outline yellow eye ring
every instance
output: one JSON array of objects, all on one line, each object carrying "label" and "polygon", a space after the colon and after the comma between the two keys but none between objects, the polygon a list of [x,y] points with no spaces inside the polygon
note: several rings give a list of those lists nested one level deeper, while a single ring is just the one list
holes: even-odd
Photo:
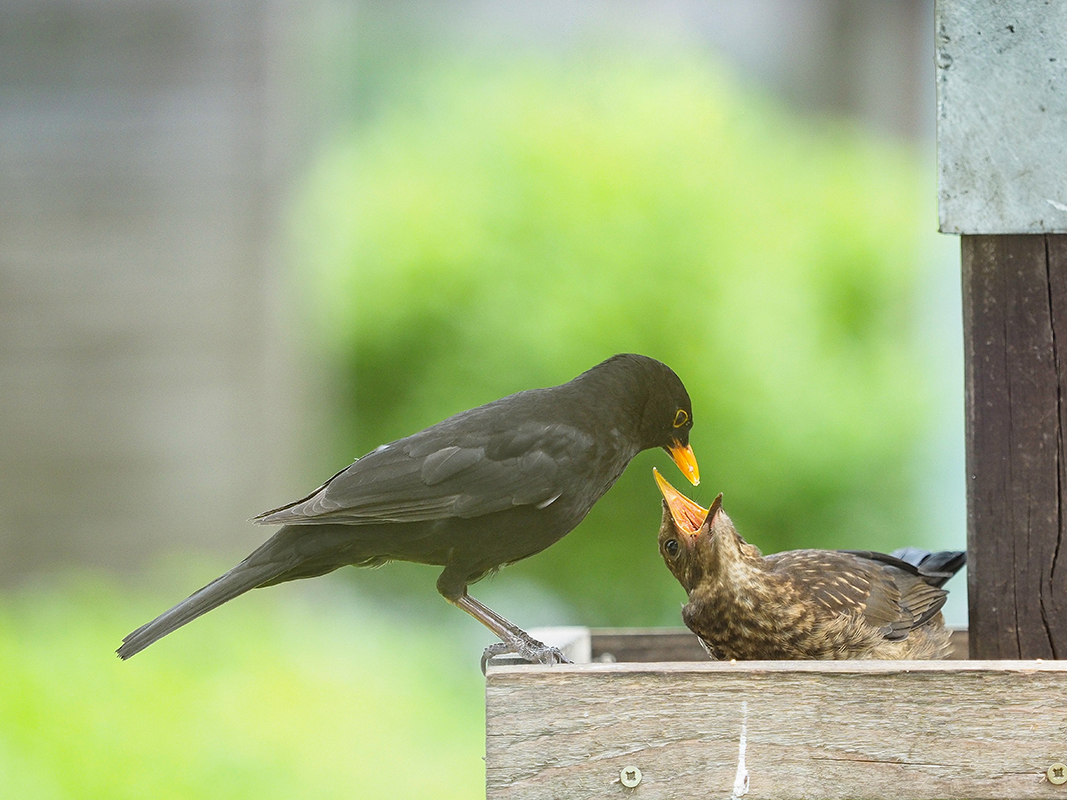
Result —
[{"label": "yellow eye ring", "polygon": [[678,409],[673,422],[673,427],[678,428],[684,426],[689,420],[689,416],[684,409]]}]

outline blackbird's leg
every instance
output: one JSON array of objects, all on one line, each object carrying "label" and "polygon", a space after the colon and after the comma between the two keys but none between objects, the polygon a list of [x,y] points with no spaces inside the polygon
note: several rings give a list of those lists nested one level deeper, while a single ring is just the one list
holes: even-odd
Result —
[{"label": "blackbird's leg", "polygon": [[465,593],[455,598],[446,598],[454,605],[469,614],[484,625],[502,640],[486,648],[481,659],[481,667],[484,674],[487,661],[494,656],[506,653],[515,653],[527,661],[549,665],[560,663],[571,663],[558,648],[548,646],[532,637],[485,605]]}]

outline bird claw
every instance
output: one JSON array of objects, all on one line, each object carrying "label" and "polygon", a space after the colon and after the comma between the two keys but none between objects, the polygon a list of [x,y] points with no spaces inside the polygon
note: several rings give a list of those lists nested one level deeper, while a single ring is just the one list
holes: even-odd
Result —
[{"label": "bird claw", "polygon": [[486,647],[482,655],[480,665],[484,676],[488,662],[497,655],[514,654],[531,663],[537,663],[548,666],[573,663],[562,652],[559,648],[548,646],[541,642],[531,638],[524,639],[516,637],[511,641],[503,641],[494,643]]}]

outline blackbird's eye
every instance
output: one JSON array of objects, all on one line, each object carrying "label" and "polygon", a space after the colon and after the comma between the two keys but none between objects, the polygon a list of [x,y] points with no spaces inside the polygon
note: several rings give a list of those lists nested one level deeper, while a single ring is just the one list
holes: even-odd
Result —
[{"label": "blackbird's eye", "polygon": [[679,552],[679,544],[678,540],[673,538],[665,541],[664,544],[664,549],[671,558],[676,558]]},{"label": "blackbird's eye", "polygon": [[689,421],[689,417],[687,413],[684,409],[678,409],[673,422],[673,427],[678,428],[684,426]]}]

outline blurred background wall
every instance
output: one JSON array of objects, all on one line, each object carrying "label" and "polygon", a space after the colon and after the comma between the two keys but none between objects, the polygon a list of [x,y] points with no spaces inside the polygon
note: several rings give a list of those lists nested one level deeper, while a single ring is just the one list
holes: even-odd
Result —
[{"label": "blurred background wall", "polygon": [[249,2],[14,0],[0,7],[0,470],[0,580],[11,582],[42,568],[80,564],[127,569],[167,547],[218,547],[221,540],[248,538],[244,519],[276,497],[301,419],[292,402],[292,358],[288,351],[279,232],[284,197],[306,142],[299,139],[292,66],[285,63],[291,9]]},{"label": "blurred background wall", "polygon": [[[306,2],[63,0],[9,0],[0,10],[0,581],[16,583],[44,568],[89,564],[122,571],[142,567],[164,552],[213,550],[236,557],[263,538],[246,520],[257,512],[306,492],[369,445],[354,433],[339,444],[331,424],[329,368],[310,340],[316,309],[301,269],[307,253],[291,243],[293,208],[323,147],[378,113],[431,65],[456,57],[489,64],[534,53],[549,61],[581,48],[693,50],[720,62],[732,78],[798,113],[847,117],[886,141],[902,143],[924,155],[932,210],[933,160],[932,2],[925,0],[794,0],[541,3]],[[936,384],[932,423],[914,446],[914,496],[925,520],[962,546],[962,394],[956,278],[951,266],[920,269],[913,334],[927,342],[922,371]],[[513,389],[571,375],[538,368],[521,384],[522,369]],[[417,416],[379,435],[402,435],[436,420]],[[713,420],[698,420],[709,438],[704,459],[715,459]],[[941,259],[953,249],[934,246],[924,257]],[[936,228],[932,212],[921,218],[925,236]]]}]

